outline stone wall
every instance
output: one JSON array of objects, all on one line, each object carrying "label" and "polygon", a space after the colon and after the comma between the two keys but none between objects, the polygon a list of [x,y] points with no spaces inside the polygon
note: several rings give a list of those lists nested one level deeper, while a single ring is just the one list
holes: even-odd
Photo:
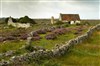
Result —
[{"label": "stone wall", "polygon": [[[50,50],[44,49],[46,50],[40,49],[40,50],[29,53],[25,53],[25,54],[19,56],[15,56],[11,57],[11,59],[7,61],[3,61],[1,62],[0,63],[1,66],[5,65],[14,64],[19,64],[25,62],[29,62],[31,58],[32,59],[37,60],[43,58],[51,58],[64,55],[68,50],[69,48],[70,50],[70,47],[80,43],[89,38],[95,30],[100,30],[100,24],[97,25],[91,28],[84,34],[75,38],[68,41],[69,42],[64,42],[66,43],[60,46],[56,45],[58,46],[54,47],[54,49]],[[31,35],[30,35],[27,40],[27,44],[28,46],[31,42]]]}]

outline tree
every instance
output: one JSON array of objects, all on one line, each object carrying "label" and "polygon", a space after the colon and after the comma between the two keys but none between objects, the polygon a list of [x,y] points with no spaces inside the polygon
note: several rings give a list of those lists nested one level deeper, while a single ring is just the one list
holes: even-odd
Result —
[{"label": "tree", "polygon": [[29,23],[36,24],[35,21],[28,17],[29,16],[23,16],[25,17],[21,17],[18,21],[18,22],[23,23]]}]

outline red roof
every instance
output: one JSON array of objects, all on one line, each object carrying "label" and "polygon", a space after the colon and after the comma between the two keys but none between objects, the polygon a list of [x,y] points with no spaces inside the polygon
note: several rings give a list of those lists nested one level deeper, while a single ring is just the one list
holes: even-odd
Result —
[{"label": "red roof", "polygon": [[73,21],[72,20],[74,21],[79,20],[80,20],[79,14],[60,14],[61,18],[61,20]]}]

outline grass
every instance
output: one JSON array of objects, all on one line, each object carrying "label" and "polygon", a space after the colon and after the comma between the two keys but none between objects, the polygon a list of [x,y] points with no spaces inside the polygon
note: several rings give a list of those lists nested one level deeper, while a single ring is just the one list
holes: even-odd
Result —
[{"label": "grass", "polygon": [[[74,46],[75,47],[70,48],[69,52],[68,52],[64,55],[61,57],[54,58],[50,59],[46,60],[48,59],[44,60],[40,60],[39,64],[36,64],[34,61],[29,63],[28,65],[27,63],[22,65],[23,66],[34,66],[32,65],[37,66],[100,66],[100,58],[99,60],[100,56],[100,31],[96,31],[93,35],[94,36],[92,36],[88,39],[82,43],[79,44]],[[60,37],[59,42],[62,42],[60,41],[66,40],[63,35],[63,37],[61,36],[58,36]],[[47,45],[46,45],[47,47],[49,46]],[[72,36],[71,33],[70,35]],[[43,34],[42,36],[44,36]],[[62,37],[62,40],[61,38]]]},{"label": "grass", "polygon": [[[91,63],[92,64],[99,65],[100,65],[100,64],[97,64],[99,63],[100,53],[100,49],[99,51],[100,47],[100,39],[99,41],[100,37],[99,37],[100,35],[100,31],[99,33],[97,32],[92,36],[94,37],[92,37],[83,43],[78,45],[71,49],[71,51],[67,53],[67,54],[62,57],[52,59],[48,60],[44,60],[42,65],[40,66],[47,66],[49,63],[49,66],[50,66],[51,63],[51,66],[57,66],[61,65],[59,66],[73,65],[87,65]],[[46,40],[44,36],[46,35],[44,34],[39,35],[43,37],[40,41],[33,41],[32,44],[34,46],[41,46],[47,49],[49,49],[53,48],[56,44],[60,44],[64,43],[64,42],[76,37],[76,35],[72,34],[76,31],[72,31],[72,33],[67,33],[64,35],[62,35],[58,36],[56,40]],[[6,52],[10,50],[16,50],[21,47],[21,46],[25,44],[25,41],[8,41],[4,43],[0,43],[0,53]],[[43,28],[43,26],[35,25],[34,26],[29,28],[30,29],[26,29],[26,31],[31,32],[29,31],[35,30],[41,28]],[[3,27],[3,30],[0,30],[0,32],[8,32],[12,31],[17,30],[17,28],[13,28],[9,29],[11,28],[5,29]],[[23,50],[19,50],[13,55],[18,55],[28,52],[28,50],[27,52],[24,48]],[[71,25],[71,26],[66,27],[68,28],[74,28],[78,26],[75,25]],[[3,59],[8,59],[11,57],[3,57]],[[86,29],[82,32],[84,33],[88,30]],[[28,65],[31,66],[31,64]],[[87,61],[90,60],[92,61]],[[34,64],[33,62],[32,65]],[[97,36],[98,34],[99,36]],[[97,62],[96,61],[97,58]],[[93,45],[90,45],[91,44]],[[84,64],[83,63],[84,61]]]},{"label": "grass", "polygon": [[18,49],[23,45],[25,44],[25,41],[7,41],[5,42],[0,44],[0,53],[2,53],[6,52],[10,50],[14,50]]},{"label": "grass", "polygon": [[63,56],[50,59],[46,60],[48,59],[44,60],[40,60],[40,64],[36,64],[35,62],[32,62],[28,64],[27,63],[22,65],[23,66],[34,66],[32,65],[37,66],[100,66],[100,31],[97,31],[93,34],[94,35],[82,43],[79,44],[74,46],[75,47],[70,48],[70,50],[64,55]]},{"label": "grass", "polygon": [[[33,41],[32,44],[34,46],[41,46],[47,49],[52,49],[56,44],[60,44],[58,45],[63,44],[67,41],[69,41],[69,40],[74,38],[78,36],[78,35],[73,34],[77,31],[75,30],[72,28],[78,28],[79,26],[72,25],[66,28],[73,29],[71,32],[69,32],[63,35],[57,36],[57,39],[53,40],[46,40],[45,35],[47,34],[43,34],[39,35],[43,38],[38,41]],[[82,34],[83,34],[87,31],[89,27],[84,29],[83,28]],[[81,35],[81,34],[80,33],[80,35]]]},{"label": "grass", "polygon": [[54,61],[61,64],[60,66],[100,66],[100,58],[99,60],[100,56],[100,30],[99,32],[95,32],[91,38],[82,43],[75,46],[71,49],[70,48],[70,52],[66,53],[67,54],[62,57],[52,59],[52,61]]},{"label": "grass", "polygon": [[94,26],[95,26],[95,25],[100,23],[100,20],[81,20],[81,22],[85,23],[83,22],[87,22],[89,25]]},{"label": "grass", "polygon": [[[34,46],[41,46],[47,49],[52,49],[56,44],[60,44],[58,45],[63,44],[67,41],[73,38],[77,37],[74,33],[75,31],[76,30],[69,32],[63,35],[60,35],[56,38],[58,39],[52,40],[46,40],[45,35],[49,33],[44,34],[40,34],[40,37],[41,35],[42,39],[38,41],[33,41],[32,44]],[[12,56],[17,55],[23,54],[26,53],[30,52],[24,49],[18,50],[22,45],[25,45],[26,43],[26,41],[19,41],[15,40],[17,41],[11,41],[1,42],[0,45],[0,53],[2,53],[6,52],[10,50],[17,50],[15,53],[16,54],[12,54],[14,55]],[[79,26],[72,25],[67,28],[73,28],[77,27]],[[0,59],[8,59],[11,57],[3,57],[1,58]],[[84,32],[82,33],[86,32],[86,31],[88,28],[82,31]],[[17,29],[14,28],[13,29],[9,29],[12,30],[16,29],[15,30]],[[10,31],[8,30],[6,30],[6,31]],[[73,27],[73,26],[74,26],[75,27]],[[29,29],[30,29],[30,28],[29,27]],[[31,27],[31,29],[32,29],[32,28]]]},{"label": "grass", "polygon": [[64,42],[69,40],[75,37],[76,36],[72,33],[66,33],[65,35],[61,35],[56,38],[58,39],[52,40],[48,40],[42,35],[43,38],[39,41],[33,41],[32,44],[34,46],[41,46],[47,49],[51,49],[52,48],[57,44],[63,44]]}]

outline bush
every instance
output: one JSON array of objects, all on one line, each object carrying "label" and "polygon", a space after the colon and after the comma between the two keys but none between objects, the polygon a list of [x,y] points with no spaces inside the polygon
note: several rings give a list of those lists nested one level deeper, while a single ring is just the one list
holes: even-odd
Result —
[{"label": "bush", "polygon": [[35,37],[40,35],[36,32],[33,32],[32,36]]},{"label": "bush", "polygon": [[62,28],[58,29],[57,29],[52,32],[56,34],[58,35],[61,35],[66,33],[66,29]]},{"label": "bush", "polygon": [[47,35],[44,37],[48,40],[53,40],[57,38],[56,34],[52,33]]},{"label": "bush", "polygon": [[48,27],[47,32],[51,32],[53,30],[49,28]]},{"label": "bush", "polygon": [[21,17],[18,21],[21,23],[29,23],[36,24],[36,22],[27,16],[23,16],[25,17]]},{"label": "bush", "polygon": [[17,40],[17,38],[12,36],[8,36],[7,35],[6,40]]},{"label": "bush", "polygon": [[20,37],[20,39],[25,40],[27,39],[28,35],[26,34],[22,34]]},{"label": "bush", "polygon": [[81,32],[84,30],[81,28],[80,28],[76,31]]},{"label": "bush", "polygon": [[55,30],[57,28],[55,27],[50,27],[52,28],[48,28],[47,31],[47,32],[51,32]]},{"label": "bush", "polygon": [[35,31],[39,34],[46,34],[47,30],[46,32],[46,29],[42,29]]},{"label": "bush", "polygon": [[42,38],[39,36],[34,36],[36,37],[32,37],[33,42],[34,41],[39,40]]},{"label": "bush", "polygon": [[27,50],[31,52],[35,50],[34,49],[31,45],[28,45],[24,48]]}]

